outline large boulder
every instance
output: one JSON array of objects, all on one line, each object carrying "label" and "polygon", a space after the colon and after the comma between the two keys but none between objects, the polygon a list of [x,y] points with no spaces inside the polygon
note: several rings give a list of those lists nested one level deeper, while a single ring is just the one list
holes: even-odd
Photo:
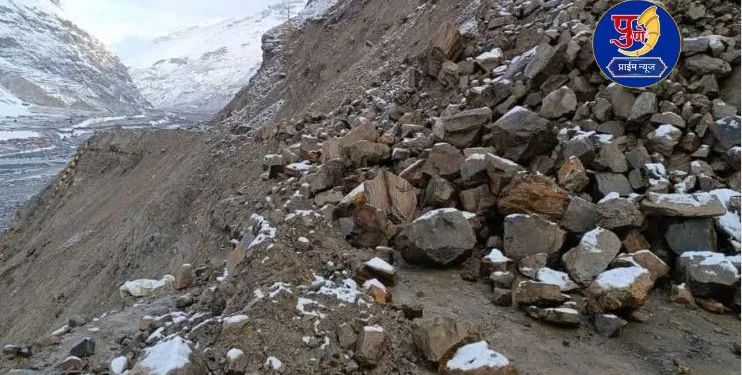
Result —
[{"label": "large boulder", "polygon": [[542,101],[542,105],[539,114],[543,117],[549,119],[557,119],[574,112],[577,106],[577,98],[573,90],[566,86],[562,86],[548,94]]},{"label": "large boulder", "polygon": [[489,122],[492,116],[492,111],[488,106],[476,109],[466,110],[450,116],[443,116],[437,119],[433,126],[433,133],[438,139],[460,148],[466,147],[472,144],[483,125]]},{"label": "large boulder", "polygon": [[574,280],[583,285],[589,284],[595,277],[606,269],[621,249],[621,240],[612,232],[602,228],[597,228],[584,234],[578,245],[567,252],[561,257],[566,270]]},{"label": "large boulder", "polygon": [[710,129],[716,141],[725,149],[736,146],[740,146],[740,123],[742,119],[738,116],[729,116],[718,120],[710,125]]},{"label": "large boulder", "polygon": [[592,311],[598,313],[610,311],[619,311],[629,309],[636,309],[642,306],[654,284],[652,277],[649,271],[641,267],[636,266],[634,267],[616,268],[601,273],[590,285],[586,291],[588,302],[588,308]]},{"label": "large boulder", "polygon": [[436,143],[432,148],[429,155],[422,168],[423,172],[429,175],[437,175],[443,177],[455,177],[460,173],[461,167],[465,159],[459,150],[455,147],[447,143]]},{"label": "large boulder", "polygon": [[356,210],[366,205],[380,210],[383,215],[387,216],[393,221],[397,223],[404,223],[412,221],[414,218],[417,206],[417,198],[415,188],[406,180],[387,171],[380,171],[374,179],[366,181],[343,198],[339,204],[341,209],[349,210]]},{"label": "large boulder", "polygon": [[688,251],[680,255],[677,260],[677,268],[681,278],[695,296],[706,297],[714,297],[729,300],[731,297],[734,289],[734,285],[738,283],[739,279],[739,271],[729,259],[722,253],[707,251]]},{"label": "large boulder", "polygon": [[413,322],[412,331],[412,338],[415,345],[422,353],[424,358],[430,361],[437,363],[441,361],[450,351],[464,343],[471,341],[474,333],[473,327],[468,324],[460,322],[450,317],[436,317],[434,318],[417,319]]},{"label": "large boulder", "polygon": [[599,202],[597,208],[599,215],[599,225],[604,228],[611,229],[615,229],[629,227],[641,227],[646,219],[638,203],[631,199],[617,197],[613,197],[609,199],[605,199]]},{"label": "large boulder", "polygon": [[522,106],[516,106],[490,126],[491,130],[491,141],[497,152],[507,158],[520,163],[526,163],[537,155],[547,153],[557,145],[556,130],[554,124]]},{"label": "large boulder", "polygon": [[451,266],[461,261],[470,254],[477,241],[471,224],[468,219],[469,213],[452,208],[443,208],[428,212],[415,220],[403,231],[401,241],[407,246],[402,252],[402,256],[411,263],[419,263],[442,267]]},{"label": "large boulder", "polygon": [[710,218],[699,218],[695,219],[691,219],[669,225],[665,234],[665,238],[669,246],[675,253],[680,254],[689,251],[715,251],[717,248],[717,238],[714,220]]},{"label": "large boulder", "polygon": [[563,217],[570,200],[569,192],[557,185],[553,180],[541,175],[519,174],[502,191],[499,198],[498,205],[501,210],[506,213],[532,213],[541,214],[549,218],[557,220]]},{"label": "large boulder", "polygon": [[599,218],[598,206],[586,200],[579,197],[573,197],[570,202],[564,215],[560,223],[561,226],[570,231],[578,233],[583,233],[595,228]]},{"label": "large boulder", "polygon": [[504,221],[504,234],[503,238],[504,246],[504,254],[508,257],[515,260],[519,260],[525,257],[540,253],[552,254],[559,251],[563,243],[566,232],[559,228],[558,224],[549,221],[537,215],[512,214],[507,216]]},{"label": "large boulder", "polygon": [[666,194],[650,192],[641,203],[642,210],[649,215],[664,216],[691,217],[707,217],[723,215],[726,213],[726,209],[715,195],[704,192],[689,194]]}]

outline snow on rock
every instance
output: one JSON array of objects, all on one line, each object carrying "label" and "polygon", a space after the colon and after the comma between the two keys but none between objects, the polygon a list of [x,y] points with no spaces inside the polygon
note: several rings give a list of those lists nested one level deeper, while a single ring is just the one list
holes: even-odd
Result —
[{"label": "snow on rock", "polygon": [[226,325],[236,325],[241,324],[247,321],[250,318],[246,315],[242,314],[237,314],[239,315],[228,316],[230,317],[225,317],[222,322]]},{"label": "snow on rock", "polygon": [[562,292],[570,291],[578,288],[579,286],[570,279],[568,274],[564,272],[545,267],[540,269],[537,273],[536,278],[537,281],[550,284],[558,285]]},{"label": "snow on rock", "polygon": [[276,234],[276,229],[270,225],[270,224],[265,218],[261,216],[256,214],[252,214],[250,220],[255,223],[255,224],[250,227],[250,229],[254,234],[255,232],[255,236],[246,248],[249,249],[262,243],[267,240],[271,240],[275,238]]},{"label": "snow on rock", "polygon": [[244,352],[242,350],[235,348],[231,348],[227,353],[227,358],[231,361],[235,361],[243,356],[244,356]]},{"label": "snow on rock", "polygon": [[732,240],[738,243],[742,241],[741,236],[742,227],[741,223],[740,212],[736,212],[732,211],[732,207],[730,201],[733,197],[740,197],[741,193],[730,189],[717,189],[710,191],[710,194],[718,198],[727,210],[725,214],[714,218],[718,227],[728,234]]},{"label": "snow on rock", "polygon": [[383,291],[387,291],[386,287],[377,279],[370,279],[366,281],[365,281],[362,286],[363,290],[368,291],[371,287],[375,287]]},{"label": "snow on rock", "polygon": [[266,359],[265,366],[266,366],[274,370],[279,370],[283,367],[283,363],[278,358],[271,356]]},{"label": "snow on rock", "polygon": [[116,375],[120,375],[124,373],[128,364],[128,360],[126,356],[118,356],[112,360],[109,367],[112,374]]},{"label": "snow on rock", "polygon": [[711,251],[689,251],[680,255],[677,261],[678,267],[685,281],[691,284],[712,284],[732,286],[738,281],[740,275],[736,266],[727,258],[725,254]]},{"label": "snow on rock", "polygon": [[445,366],[447,370],[465,372],[483,368],[498,369],[504,369],[511,365],[508,359],[499,353],[490,349],[487,341],[481,341],[466,345],[458,349],[450,360],[446,362]]},{"label": "snow on rock", "polygon": [[640,275],[649,273],[649,271],[641,267],[625,267],[623,268],[617,268],[602,273],[595,279],[595,283],[607,289],[610,288],[629,288],[632,284]]},{"label": "snow on rock", "polygon": [[374,257],[366,262],[365,265],[370,268],[387,274],[392,274],[396,273],[396,269],[391,265],[387,262],[380,258]]},{"label": "snow on rock", "polygon": [[184,368],[190,363],[189,357],[192,352],[187,341],[179,336],[176,336],[171,339],[163,341],[152,347],[144,350],[144,358],[138,366],[148,370],[150,375],[167,375],[172,371]]},{"label": "snow on rock", "polygon": [[171,284],[175,281],[175,277],[171,275],[165,275],[162,279],[158,280],[148,279],[140,279],[131,281],[127,281],[119,287],[120,294],[122,298],[127,296],[140,297],[146,296],[150,294],[155,290],[169,284]]}]

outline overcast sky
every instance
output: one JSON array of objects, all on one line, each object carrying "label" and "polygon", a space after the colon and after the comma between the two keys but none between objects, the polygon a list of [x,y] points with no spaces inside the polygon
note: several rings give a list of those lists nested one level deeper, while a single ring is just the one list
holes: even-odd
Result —
[{"label": "overcast sky", "polygon": [[116,51],[125,54],[126,50],[139,43],[187,27],[205,22],[249,15],[259,11],[278,0],[62,0],[62,6],[69,17],[77,24]]}]

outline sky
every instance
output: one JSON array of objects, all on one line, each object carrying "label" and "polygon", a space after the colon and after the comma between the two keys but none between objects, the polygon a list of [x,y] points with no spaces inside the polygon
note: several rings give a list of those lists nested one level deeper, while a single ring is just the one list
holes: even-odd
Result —
[{"label": "sky", "polygon": [[149,40],[190,26],[249,15],[261,11],[277,0],[61,0],[62,7],[69,18],[79,26],[99,39],[115,52],[123,55]]}]

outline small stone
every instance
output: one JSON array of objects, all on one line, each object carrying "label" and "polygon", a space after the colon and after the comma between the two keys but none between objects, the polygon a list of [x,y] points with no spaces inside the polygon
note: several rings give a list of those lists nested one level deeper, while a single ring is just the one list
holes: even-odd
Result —
[{"label": "small stone", "polygon": [[598,222],[600,226],[609,229],[615,229],[629,227],[640,227],[644,224],[645,218],[643,213],[640,208],[639,204],[630,199],[620,198],[614,198],[610,199],[606,199],[600,202],[597,207],[599,218]]},{"label": "small stone", "polygon": [[561,326],[570,327],[576,327],[580,325],[581,315],[576,309],[562,307],[552,308],[540,308],[536,306],[529,306],[524,309],[532,318],[543,320],[547,322]]},{"label": "small stone", "polygon": [[84,326],[87,322],[85,318],[79,315],[71,315],[68,319],[68,326],[71,328],[79,327]]},{"label": "small stone", "polygon": [[685,282],[689,290],[697,297],[720,296],[730,297],[733,292],[733,287],[739,279],[739,272],[735,266],[721,253],[708,251],[687,251],[678,257],[677,262],[677,268],[682,280]]},{"label": "small stone", "polygon": [[530,281],[522,281],[517,283],[513,293],[515,302],[521,305],[553,306],[558,305],[567,300],[568,296],[563,295],[559,286],[553,284]]},{"label": "small stone", "polygon": [[413,341],[418,349],[422,352],[425,359],[437,363],[441,361],[450,350],[469,340],[473,331],[471,326],[465,323],[461,323],[450,317],[436,317],[434,318],[421,319],[413,321],[412,335]]},{"label": "small stone", "polygon": [[495,288],[510,289],[515,277],[511,272],[507,271],[494,271],[490,276],[490,280]]},{"label": "small stone", "polygon": [[503,289],[494,287],[493,290],[493,294],[492,301],[494,305],[499,306],[504,306],[504,307],[512,305],[512,293],[510,289]]},{"label": "small stone", "polygon": [[594,317],[594,325],[596,330],[600,335],[608,337],[616,337],[620,334],[621,328],[627,325],[629,323],[627,321],[615,315],[611,314],[596,314]]},{"label": "small stone", "polygon": [[522,174],[514,177],[512,182],[500,193],[500,197],[498,203],[499,208],[506,213],[517,213],[542,214],[548,218],[557,220],[562,218],[570,201],[570,196],[568,192],[560,187],[553,181],[544,176],[536,175]]},{"label": "small stone", "polygon": [[355,358],[362,367],[372,368],[376,366],[383,355],[385,350],[386,333],[383,327],[379,326],[365,326],[359,335],[356,345]]},{"label": "small stone", "polygon": [[539,114],[543,117],[549,119],[557,119],[574,112],[577,106],[577,98],[573,90],[566,86],[562,86],[548,94],[543,100]]},{"label": "small stone", "polygon": [[562,227],[567,229],[572,232],[583,233],[595,228],[599,218],[598,206],[579,197],[573,197],[570,202],[560,224]]},{"label": "small stone", "polygon": [[633,193],[633,190],[629,181],[623,174],[615,173],[596,173],[595,177],[598,184],[598,190],[605,196],[613,192],[617,193],[621,196],[627,196]]},{"label": "small stone", "polygon": [[342,323],[338,328],[337,333],[337,337],[338,343],[341,348],[346,350],[350,350],[354,349],[358,336],[353,329],[348,323]]},{"label": "small stone", "polygon": [[687,289],[684,283],[677,285],[672,285],[670,297],[670,301],[676,303],[688,305],[695,306],[695,299],[691,292]]},{"label": "small stone", "polygon": [[458,263],[470,254],[477,241],[472,227],[464,212],[451,208],[445,208],[431,211],[414,220],[406,229],[401,236],[407,238],[407,246],[402,252],[402,256],[411,263],[422,263],[445,267]]},{"label": "small stone", "polygon": [[175,282],[174,286],[176,290],[180,290],[188,288],[191,284],[193,280],[193,266],[190,264],[183,264],[176,273]]},{"label": "small stone", "polygon": [[572,155],[560,168],[558,172],[558,183],[568,190],[575,192],[580,192],[588,185],[589,181],[585,168],[580,159]]},{"label": "small stone", "polygon": [[713,219],[709,218],[700,218],[696,219],[691,219],[669,225],[665,237],[669,246],[675,253],[679,255],[687,251],[695,251],[700,249],[714,251],[717,249],[717,239],[716,230]]},{"label": "small stone", "polygon": [[189,306],[196,302],[192,294],[188,293],[185,294],[177,297],[175,300],[176,307],[180,308],[181,309]]},{"label": "small stone", "polygon": [[86,338],[71,348],[69,352],[71,356],[80,357],[82,358],[91,356],[95,354],[95,341],[90,338]]},{"label": "small stone", "polygon": [[441,375],[517,375],[517,371],[507,358],[491,349],[486,341],[478,341],[458,348],[452,355],[450,359],[440,364],[438,372]]},{"label": "small stone", "polygon": [[681,130],[669,124],[662,124],[658,128],[647,134],[646,138],[653,149],[667,156],[671,155],[675,146],[679,143],[679,141],[683,134]]},{"label": "small stone", "polygon": [[696,298],[696,304],[705,310],[713,313],[720,314],[726,314],[730,312],[730,309],[725,306],[721,303],[713,299],[708,298]]},{"label": "small stone", "polygon": [[643,92],[637,97],[632,106],[628,117],[628,121],[633,122],[639,122],[648,120],[651,115],[656,112],[658,100],[655,93],[646,91],[648,92]]}]

